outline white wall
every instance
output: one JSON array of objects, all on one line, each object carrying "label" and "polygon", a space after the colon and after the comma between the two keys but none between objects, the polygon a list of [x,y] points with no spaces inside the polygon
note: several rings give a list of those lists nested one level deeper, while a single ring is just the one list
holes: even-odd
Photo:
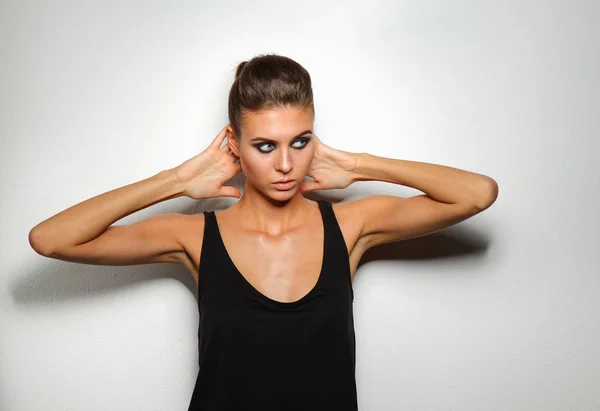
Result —
[{"label": "white wall", "polygon": [[[76,203],[175,166],[203,150],[227,122],[226,97],[237,63],[259,53],[272,52],[290,56],[310,71],[314,84],[317,134],[327,144],[343,150],[447,165],[489,175],[501,186],[498,200],[490,209],[454,227],[420,239],[390,244],[368,251],[354,281],[359,406],[361,410],[528,410],[600,410],[600,281],[598,200],[600,138],[600,7],[597,1],[395,1],[345,2],[145,1],[0,1],[1,272],[0,410],[186,410],[197,374],[197,311],[194,281],[184,268],[171,264],[119,267],[80,265],[42,257],[29,248],[28,232],[35,224]],[[145,209],[117,222],[122,225],[165,212],[192,212],[227,207],[233,199],[199,202],[180,197]],[[349,200],[372,194],[416,195],[417,190],[380,182],[358,182],[347,189],[321,193],[332,201]]]}]

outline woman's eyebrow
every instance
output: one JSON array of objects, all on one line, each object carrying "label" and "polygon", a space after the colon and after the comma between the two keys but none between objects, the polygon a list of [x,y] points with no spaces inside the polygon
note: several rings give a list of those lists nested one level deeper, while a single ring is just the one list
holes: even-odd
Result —
[{"label": "woman's eyebrow", "polygon": [[[295,139],[309,133],[312,134],[312,130],[306,130],[293,137],[292,139]],[[250,140],[253,142],[257,140],[261,140],[271,142],[277,142],[274,140],[272,140],[261,137],[256,137]]]}]

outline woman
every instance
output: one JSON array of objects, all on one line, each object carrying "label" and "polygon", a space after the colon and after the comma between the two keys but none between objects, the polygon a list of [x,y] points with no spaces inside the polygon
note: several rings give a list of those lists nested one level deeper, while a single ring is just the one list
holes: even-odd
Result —
[{"label": "woman", "polygon": [[[486,176],[439,165],[379,157],[365,153],[351,153],[328,147],[314,134],[314,108],[310,74],[290,58],[276,55],[260,55],[239,65],[229,96],[229,122],[205,151],[174,168],[162,171],[153,177],[104,193],[65,210],[34,227],[29,236],[31,246],[42,255],[67,261],[107,265],[125,265],[167,262],[184,264],[198,284],[200,369],[189,410],[357,410],[352,280],[363,252],[377,245],[425,235],[462,221],[486,209],[496,200],[498,189],[495,181]],[[224,196],[240,198],[232,207],[216,214],[212,211],[190,216],[174,213],[152,217],[131,225],[111,226],[116,220],[155,203],[183,195],[196,199]],[[356,181],[385,181],[418,189],[427,194],[408,198],[378,195],[338,204],[306,199],[302,194],[311,190],[342,189]],[[247,178],[243,195],[225,183],[242,170]]]}]

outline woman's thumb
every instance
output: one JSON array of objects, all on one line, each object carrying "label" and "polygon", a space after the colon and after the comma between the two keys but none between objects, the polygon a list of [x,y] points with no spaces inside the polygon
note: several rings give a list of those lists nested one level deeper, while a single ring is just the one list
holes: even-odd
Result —
[{"label": "woman's thumb", "polygon": [[309,180],[301,182],[300,187],[301,192],[307,192],[315,190],[319,190],[319,183],[313,180]]},{"label": "woman's thumb", "polygon": [[236,188],[229,186],[223,186],[219,191],[219,195],[222,196],[241,198],[241,194]]}]

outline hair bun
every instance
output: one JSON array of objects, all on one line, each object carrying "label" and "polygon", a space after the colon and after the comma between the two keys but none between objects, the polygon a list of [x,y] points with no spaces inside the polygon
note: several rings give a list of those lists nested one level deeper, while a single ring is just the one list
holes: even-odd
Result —
[{"label": "hair bun", "polygon": [[249,61],[243,61],[238,65],[236,70],[235,77],[237,79],[241,73],[243,69],[248,62]]}]

